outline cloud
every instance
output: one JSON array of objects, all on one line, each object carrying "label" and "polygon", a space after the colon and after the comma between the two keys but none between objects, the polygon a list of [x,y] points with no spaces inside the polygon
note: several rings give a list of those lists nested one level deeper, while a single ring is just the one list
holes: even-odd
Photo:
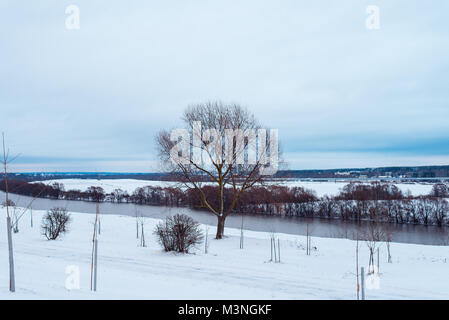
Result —
[{"label": "cloud", "polygon": [[[188,104],[214,99],[240,103],[249,107],[264,124],[278,129],[285,151],[290,153],[305,152],[317,155],[327,151],[339,153],[343,165],[346,152],[377,154],[380,159],[403,153],[430,162],[435,155],[448,155],[449,78],[449,22],[446,15],[449,5],[443,1],[431,4],[418,1],[375,1],[380,9],[381,29],[373,31],[365,29],[366,7],[371,2],[353,0],[341,2],[317,1],[307,3],[290,0],[236,1],[134,1],[130,3],[79,0],[81,30],[65,30],[65,7],[71,3],[63,1],[31,2],[16,0],[2,2],[0,9],[0,91],[1,108],[0,125],[5,132],[11,149],[28,157],[54,158],[45,162],[48,169],[56,161],[68,170],[80,166],[89,171],[102,164],[94,159],[106,159],[120,171],[127,171],[125,161],[153,161],[155,157],[153,138],[158,130],[180,125],[179,115]],[[366,166],[366,159],[361,157],[358,166]],[[33,168],[32,160],[27,166]]]}]

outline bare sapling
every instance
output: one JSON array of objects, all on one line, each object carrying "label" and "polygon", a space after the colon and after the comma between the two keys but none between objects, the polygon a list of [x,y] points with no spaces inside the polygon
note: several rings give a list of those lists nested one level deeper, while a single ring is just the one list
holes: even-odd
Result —
[{"label": "bare sapling", "polygon": [[205,235],[204,250],[205,254],[208,254],[208,249],[209,245],[208,240],[209,228],[207,225],[205,228]]},{"label": "bare sapling", "polygon": [[14,212],[15,220],[13,223],[9,209],[11,201],[9,198],[8,177],[7,168],[8,164],[15,160],[18,156],[11,159],[9,157],[9,151],[10,150],[6,151],[5,140],[5,136],[2,132],[3,158],[2,162],[3,166],[3,171],[5,188],[6,204],[7,232],[8,246],[9,268],[9,288],[10,292],[15,292],[15,283],[14,260],[13,248],[12,231],[14,230],[18,232],[18,223],[19,221],[29,209],[36,198],[38,198],[45,189],[44,186],[37,195],[33,197],[29,204],[23,210],[19,216],[16,211],[16,207],[14,205]]},{"label": "bare sapling", "polygon": [[312,242],[311,233],[312,231],[310,227],[309,229],[309,224],[307,224],[306,229],[306,255],[310,255],[311,254],[312,246]]},{"label": "bare sapling", "polygon": [[390,224],[387,224],[386,229],[386,239],[387,257],[387,261],[388,263],[392,263],[392,258],[390,249],[391,237],[391,231],[389,225]]},{"label": "bare sapling", "polygon": [[361,274],[360,272],[361,276],[361,300],[365,300],[365,272],[364,267],[361,267]]},{"label": "bare sapling", "polygon": [[356,238],[356,284],[357,296],[357,300],[359,300],[360,285],[359,280],[359,232],[357,229]]},{"label": "bare sapling", "polygon": [[278,237],[278,263],[282,262],[281,261],[281,253],[280,244],[280,240]]},{"label": "bare sapling", "polygon": [[244,228],[243,230],[244,222],[244,215],[242,214],[240,236],[240,249],[243,249],[244,247]]},{"label": "bare sapling", "polygon": [[[22,209],[21,213],[16,215],[17,219],[12,223],[12,228],[15,228],[16,225],[18,225],[19,221],[24,217],[27,212],[27,211],[31,210],[30,219],[31,227],[33,227],[32,207],[33,202],[38,198],[42,195],[41,194],[45,191],[47,185],[44,185],[41,189],[32,199],[25,208]],[[9,202],[10,204],[13,203],[10,199]]]},{"label": "bare sapling", "polygon": [[13,215],[14,219],[13,230],[14,233],[18,233],[19,231],[19,219],[17,213],[16,206],[14,203],[13,210]]},{"label": "bare sapling", "polygon": [[139,239],[139,218],[138,220],[139,214],[139,212],[136,207],[135,211],[136,223],[136,239]]},{"label": "bare sapling", "polygon": [[92,247],[91,268],[91,291],[96,291],[97,287],[97,264],[98,258],[97,260],[98,252],[98,241],[97,237],[98,229],[99,206],[97,202],[96,210],[96,214],[95,218],[93,235],[92,240],[93,244]]},{"label": "bare sapling", "polygon": [[145,218],[141,213],[140,216],[137,217],[137,225],[140,226],[140,246],[142,247],[146,247],[145,236],[144,226],[145,224]]},{"label": "bare sapling", "polygon": [[377,272],[380,273],[380,269],[379,256],[380,256],[379,253],[379,249],[380,249],[378,246],[377,251]]},{"label": "bare sapling", "polygon": [[142,247],[146,247],[145,237],[144,228],[144,224],[142,220],[141,225],[141,243],[140,243]]},{"label": "bare sapling", "polygon": [[306,232],[306,255],[309,255],[309,227],[307,223]]},{"label": "bare sapling", "polygon": [[10,292],[15,292],[15,284],[14,263],[13,251],[12,234],[12,228],[11,217],[9,211],[9,201],[7,173],[7,168],[9,153],[6,152],[5,143],[4,133],[2,134],[3,148],[3,158],[4,180],[5,186],[6,202],[7,224],[7,234],[8,244],[9,266],[9,288]]},{"label": "bare sapling", "polygon": [[385,231],[382,225],[379,223],[372,222],[364,232],[363,238],[369,250],[369,255],[368,274],[373,274],[375,271],[375,266],[374,255],[376,251],[380,245],[383,240],[384,242],[386,237],[385,235]]},{"label": "bare sapling", "polygon": [[[280,262],[280,242],[279,237],[276,242],[276,238],[274,233],[273,233],[271,233],[270,239],[271,251],[271,255],[270,262],[274,262],[273,261],[276,263]],[[277,245],[276,243],[277,241]]]}]

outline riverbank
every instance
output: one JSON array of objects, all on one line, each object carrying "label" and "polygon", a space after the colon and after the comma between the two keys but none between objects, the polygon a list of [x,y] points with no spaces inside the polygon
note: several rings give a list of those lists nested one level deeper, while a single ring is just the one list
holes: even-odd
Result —
[{"label": "riverbank", "polygon": [[[35,183],[44,183],[50,185],[54,183],[64,184],[65,190],[77,189],[85,192],[91,186],[99,187],[103,188],[106,193],[111,193],[116,189],[121,189],[131,194],[138,188],[149,186],[158,187],[178,187],[182,186],[180,183],[167,181],[141,180],[131,179],[57,179],[53,180],[36,181]],[[323,182],[311,181],[289,180],[283,181],[270,182],[280,186],[295,187],[301,187],[314,191],[319,198],[326,195],[331,196],[337,195],[345,185],[352,181],[343,180],[336,182]],[[393,183],[405,194],[409,192],[415,196],[430,194],[433,184],[431,183]]]},{"label": "riverbank", "polygon": [[[306,235],[308,229],[314,236],[332,238],[352,239],[357,229],[361,231],[365,230],[368,224],[367,222],[357,223],[353,221],[346,221],[338,219],[328,219],[293,217],[283,217],[268,215],[253,214],[244,216],[244,228],[253,231],[285,233],[295,235]],[[213,225],[217,224],[217,218],[209,212],[200,210],[195,210],[185,207],[172,207],[140,205],[129,203],[120,203],[104,202],[99,205],[102,215],[124,215],[133,217],[137,214],[150,218],[161,219],[177,213],[183,213],[188,215],[203,224]],[[398,224],[390,223],[389,228],[393,242],[429,245],[449,245],[449,228],[445,227],[404,224]],[[92,214],[96,213],[96,203],[85,201],[59,200],[40,198],[33,198],[10,193],[10,198],[18,206],[30,206],[34,210],[48,210],[54,207],[63,207],[72,212],[81,212]],[[242,223],[241,215],[231,214],[226,220],[226,226],[232,228],[240,228]],[[5,194],[0,191],[0,202],[5,201]]]},{"label": "riverbank", "polygon": [[[90,262],[93,215],[82,213],[72,213],[73,220],[68,234],[60,240],[48,241],[40,234],[39,224],[44,211],[33,210],[34,225],[31,229],[29,217],[21,221],[19,233],[13,235],[15,255],[17,293],[8,293],[7,251],[6,236],[0,238],[0,298],[7,299],[241,299],[356,299],[355,258],[355,242],[350,240],[312,237],[312,245],[317,248],[307,257],[305,249],[306,237],[277,233],[281,246],[281,263],[270,263],[270,233],[245,231],[244,250],[239,249],[240,230],[231,228],[225,230],[227,237],[222,240],[213,240],[215,226],[209,226],[209,249],[206,255],[202,244],[188,256],[162,252],[151,232],[159,219],[145,218],[145,236],[148,247],[139,247],[140,240],[136,238],[136,220],[131,217],[115,215],[103,215],[101,219],[101,234],[99,240],[99,263],[98,292],[90,293]],[[446,299],[449,295],[449,283],[446,276],[449,256],[448,247],[415,245],[392,243],[391,248],[393,263],[387,263],[385,244],[380,247],[380,274],[378,287],[367,290],[367,299]],[[75,265],[80,270],[80,290],[66,290],[66,267]],[[368,263],[368,248],[363,241],[360,245],[360,266]],[[0,219],[0,229],[5,230],[5,219]],[[0,216],[6,217],[3,208]]]}]

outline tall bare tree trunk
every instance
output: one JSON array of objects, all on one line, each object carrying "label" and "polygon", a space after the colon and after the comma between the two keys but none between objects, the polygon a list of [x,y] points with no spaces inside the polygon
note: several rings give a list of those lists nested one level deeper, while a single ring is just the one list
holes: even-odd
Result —
[{"label": "tall bare tree trunk", "polygon": [[7,172],[7,168],[8,156],[6,153],[4,137],[4,134],[2,134],[3,146],[3,155],[4,175],[5,189],[6,199],[7,221],[7,235],[8,241],[9,263],[9,269],[10,283],[9,287],[11,292],[15,292],[15,283],[14,262],[13,252],[12,233],[12,229],[11,218],[9,212],[9,198],[8,189]]},{"label": "tall bare tree trunk", "polygon": [[222,239],[224,234],[225,218],[225,216],[223,215],[221,215],[216,218],[218,218],[217,231],[216,235],[216,239]]},{"label": "tall bare tree trunk", "polygon": [[357,232],[356,247],[356,282],[357,284],[356,288],[357,292],[357,300],[361,299],[360,298],[359,293],[360,289],[359,278],[359,236]]}]

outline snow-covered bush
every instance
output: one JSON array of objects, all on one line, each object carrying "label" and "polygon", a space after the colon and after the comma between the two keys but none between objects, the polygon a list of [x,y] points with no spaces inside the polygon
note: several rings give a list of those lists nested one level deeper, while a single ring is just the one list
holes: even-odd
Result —
[{"label": "snow-covered bush", "polygon": [[54,240],[58,238],[62,234],[68,231],[68,225],[71,220],[70,214],[68,214],[67,210],[63,208],[53,208],[47,212],[44,216],[42,220],[42,234],[49,240]]},{"label": "snow-covered bush", "polygon": [[184,214],[177,214],[171,217],[167,217],[165,221],[158,224],[153,233],[157,236],[159,242],[165,251],[174,251],[182,253],[187,253],[191,247],[201,243],[203,235],[199,227],[199,223],[190,217]]}]

